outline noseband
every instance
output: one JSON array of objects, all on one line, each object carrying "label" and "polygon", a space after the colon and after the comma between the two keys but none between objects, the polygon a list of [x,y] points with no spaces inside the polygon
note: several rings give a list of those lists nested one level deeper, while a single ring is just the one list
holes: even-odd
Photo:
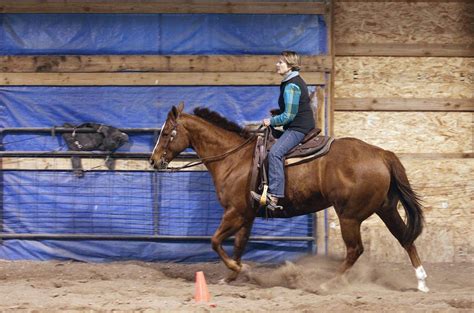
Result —
[{"label": "noseband", "polygon": [[[164,168],[167,168],[169,163],[165,158],[166,156],[166,149],[167,151],[170,144],[174,139],[178,133],[178,124],[173,122],[171,122],[173,126],[173,129],[171,130],[170,137],[166,142],[163,148],[163,154],[161,157],[160,162]],[[157,147],[160,142],[161,136],[166,125],[166,121],[162,128],[161,126],[160,134],[157,141],[156,140],[155,148],[153,148],[153,152],[151,153],[152,157],[155,153]]]},{"label": "noseband", "polygon": [[[162,156],[160,160],[161,165],[166,169],[168,167],[169,163],[166,159],[166,156],[168,147],[170,144],[174,139],[177,134],[177,128],[178,124],[173,122],[172,121],[172,125],[173,127],[169,138],[165,143],[163,149],[164,150]],[[157,147],[158,145],[159,139],[156,145]],[[160,138],[161,136],[161,131],[160,133]]]}]

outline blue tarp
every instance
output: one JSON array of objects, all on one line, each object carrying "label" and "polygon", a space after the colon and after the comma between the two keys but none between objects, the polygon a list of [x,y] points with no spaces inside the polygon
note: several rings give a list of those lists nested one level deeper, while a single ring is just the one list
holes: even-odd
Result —
[{"label": "blue tarp", "polygon": [[[45,127],[60,126],[64,123],[78,124],[90,121],[107,124],[118,127],[145,128],[159,128],[164,123],[166,116],[172,105],[176,105],[183,100],[185,104],[185,111],[191,113],[194,107],[203,106],[212,109],[240,124],[259,121],[266,116],[271,108],[276,108],[279,88],[275,86],[163,86],[158,87],[0,87],[0,127]],[[60,138],[53,138],[49,135],[27,134],[29,135],[7,135],[4,139],[6,150],[17,151],[33,150],[50,151],[58,148],[64,144]],[[124,146],[120,151],[145,152],[151,151],[153,140],[151,136],[131,136],[132,144]]]},{"label": "blue tarp", "polygon": [[[3,171],[3,190],[4,230],[10,233],[87,234],[204,236],[212,235],[218,226],[222,215],[222,209],[217,201],[211,178],[207,172],[155,173],[129,172],[87,172],[84,178],[77,178],[70,172]],[[190,112],[193,107],[206,106],[241,124],[258,121],[268,115],[268,110],[276,106],[279,87],[269,86],[187,87],[0,87],[0,126],[4,128],[27,127],[49,127],[67,122],[76,123],[91,121],[122,127],[159,127],[164,121],[171,105],[183,100],[188,103],[185,109]],[[73,257],[82,260],[106,260],[134,258],[146,260],[173,260],[190,261],[212,259],[216,257],[208,243],[154,243],[129,243],[134,247],[142,245],[155,247],[132,256],[133,248],[128,247],[129,241],[117,251],[118,242],[93,241],[93,252],[87,249],[88,245],[72,242],[68,244],[54,241],[26,241],[19,247],[28,247],[26,251],[20,252],[18,247],[7,241],[7,245],[0,247],[0,258],[32,258],[34,254],[40,259]],[[254,244],[245,257],[261,261],[281,261],[311,250],[311,245],[306,242],[266,242]],[[311,236],[312,228],[311,217],[304,216],[286,220],[256,221],[252,235],[291,236]],[[65,149],[61,138],[48,135],[7,135],[3,137],[6,151],[47,151]],[[132,142],[121,150],[127,151],[150,152],[153,147],[153,138],[149,135],[132,136]],[[153,201],[152,180],[159,186],[158,198]],[[163,247],[173,247],[173,252],[155,253]],[[41,255],[46,245],[59,246],[63,248],[46,249],[48,253]],[[100,257],[94,256],[99,246],[103,248]],[[186,245],[192,245],[194,249],[182,250]],[[153,206],[159,209],[155,219]]]},{"label": "blue tarp", "polygon": [[[4,231],[11,233],[157,235],[210,235],[215,231],[222,215],[222,209],[217,201],[211,178],[207,172],[158,173],[142,172],[87,172],[84,178],[77,178],[69,171],[4,171],[0,172],[1,202],[3,207]],[[322,16],[309,15],[131,14],[0,14],[0,54],[172,54],[276,54],[285,49],[292,49],[304,54],[314,55],[326,53],[326,29]],[[187,113],[197,106],[206,106],[241,124],[258,121],[268,115],[268,110],[277,106],[278,86],[168,86],[164,87],[0,87],[0,127],[48,127],[59,126],[66,122],[77,124],[88,122],[104,123],[121,128],[160,127],[172,105],[185,101]],[[218,259],[207,242],[147,242],[24,240],[9,240],[0,245],[0,259],[75,259],[85,261],[101,261],[134,259],[170,261],[201,261]],[[310,251],[312,247],[308,242],[287,242],[252,242],[244,258],[262,261],[281,261]],[[291,236],[312,236],[312,218],[308,215],[287,220],[256,220],[252,235]],[[6,151],[48,151],[65,149],[60,137],[33,134],[29,135],[6,135],[3,140]],[[151,152],[154,138],[142,135],[132,137],[129,145],[122,147],[122,151]],[[158,186],[158,193],[154,195],[152,186]]]},{"label": "blue tarp", "polygon": [[[172,173],[130,172],[126,173],[106,172],[87,172],[84,178],[78,178],[68,171],[43,172],[29,171],[3,171],[3,228],[6,233],[25,234],[72,234],[119,235],[211,236],[219,225],[223,210],[217,201],[211,177],[208,172],[186,172]],[[50,240],[20,242],[7,240],[0,247],[0,258],[11,259],[74,259],[84,261],[126,260],[130,259],[172,261],[201,261],[218,259],[208,242],[157,242],[81,241],[65,242]],[[311,248],[309,242],[260,242],[250,245],[246,258],[262,261],[279,261],[297,256]],[[252,236],[311,236],[311,226],[307,215],[287,220],[257,220],[252,231]],[[153,182],[159,186],[157,196],[152,193]]]},{"label": "blue tarp", "polygon": [[183,54],[277,54],[286,49],[293,49],[302,54],[313,55],[326,53],[326,29],[323,15],[283,15],[233,14],[0,14],[0,54],[6,55],[11,54],[160,54],[178,55]]}]

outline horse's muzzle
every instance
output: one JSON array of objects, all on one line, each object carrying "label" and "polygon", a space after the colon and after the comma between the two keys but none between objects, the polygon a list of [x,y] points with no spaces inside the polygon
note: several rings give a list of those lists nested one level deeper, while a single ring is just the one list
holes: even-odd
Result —
[{"label": "horse's muzzle", "polygon": [[158,169],[163,170],[168,168],[169,162],[165,161],[167,160],[161,159],[159,164],[158,165]]},{"label": "horse's muzzle", "polygon": [[169,162],[167,162],[164,158],[160,159],[159,163],[156,163],[154,159],[152,158],[150,158],[149,161],[150,165],[154,168],[159,170],[163,170],[168,168]]},{"label": "horse's muzzle", "polygon": [[154,169],[155,165],[155,160],[152,158],[149,159],[149,163]]}]

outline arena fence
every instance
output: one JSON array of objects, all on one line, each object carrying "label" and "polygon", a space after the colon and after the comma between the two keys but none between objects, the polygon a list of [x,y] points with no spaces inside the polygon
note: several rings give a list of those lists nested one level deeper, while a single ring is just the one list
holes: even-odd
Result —
[{"label": "arena fence", "polygon": [[[208,172],[202,167],[190,171],[170,172],[155,171],[148,166],[149,153],[126,152],[115,152],[111,156],[115,161],[115,170],[108,170],[104,165],[104,160],[110,154],[106,152],[45,151],[4,151],[0,151],[0,240],[20,239],[31,240],[106,240],[176,242],[209,241],[220,222],[222,211],[216,197],[212,180]],[[284,220],[256,220],[250,241],[290,241],[306,243],[309,252],[316,251],[315,240],[316,224],[314,215]],[[3,139],[6,134],[50,134],[57,136],[72,129],[59,128],[22,128],[0,129],[0,147],[5,147]],[[82,158],[84,177],[75,176],[69,160],[72,156]],[[159,129],[152,128],[130,129],[121,129],[128,134],[159,134]],[[183,153],[175,163],[186,162],[196,158],[195,153]]]}]

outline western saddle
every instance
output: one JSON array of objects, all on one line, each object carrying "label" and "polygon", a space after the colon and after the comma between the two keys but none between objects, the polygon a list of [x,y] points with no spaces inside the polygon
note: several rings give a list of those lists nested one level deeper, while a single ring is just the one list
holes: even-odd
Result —
[{"label": "western saddle", "polygon": [[[266,199],[268,186],[267,169],[267,155],[270,149],[277,139],[274,138],[269,128],[267,128],[262,135],[257,136],[257,143],[255,147],[252,166],[251,179],[251,188],[259,193],[262,192],[262,198],[260,202],[260,208],[264,204]],[[334,138],[326,136],[318,136],[322,130],[318,128],[314,128],[307,134],[302,141],[285,155],[285,166],[289,166],[299,164],[325,155],[329,150]],[[260,182],[257,187],[257,180],[260,176]],[[255,202],[250,198],[251,203]]]}]

